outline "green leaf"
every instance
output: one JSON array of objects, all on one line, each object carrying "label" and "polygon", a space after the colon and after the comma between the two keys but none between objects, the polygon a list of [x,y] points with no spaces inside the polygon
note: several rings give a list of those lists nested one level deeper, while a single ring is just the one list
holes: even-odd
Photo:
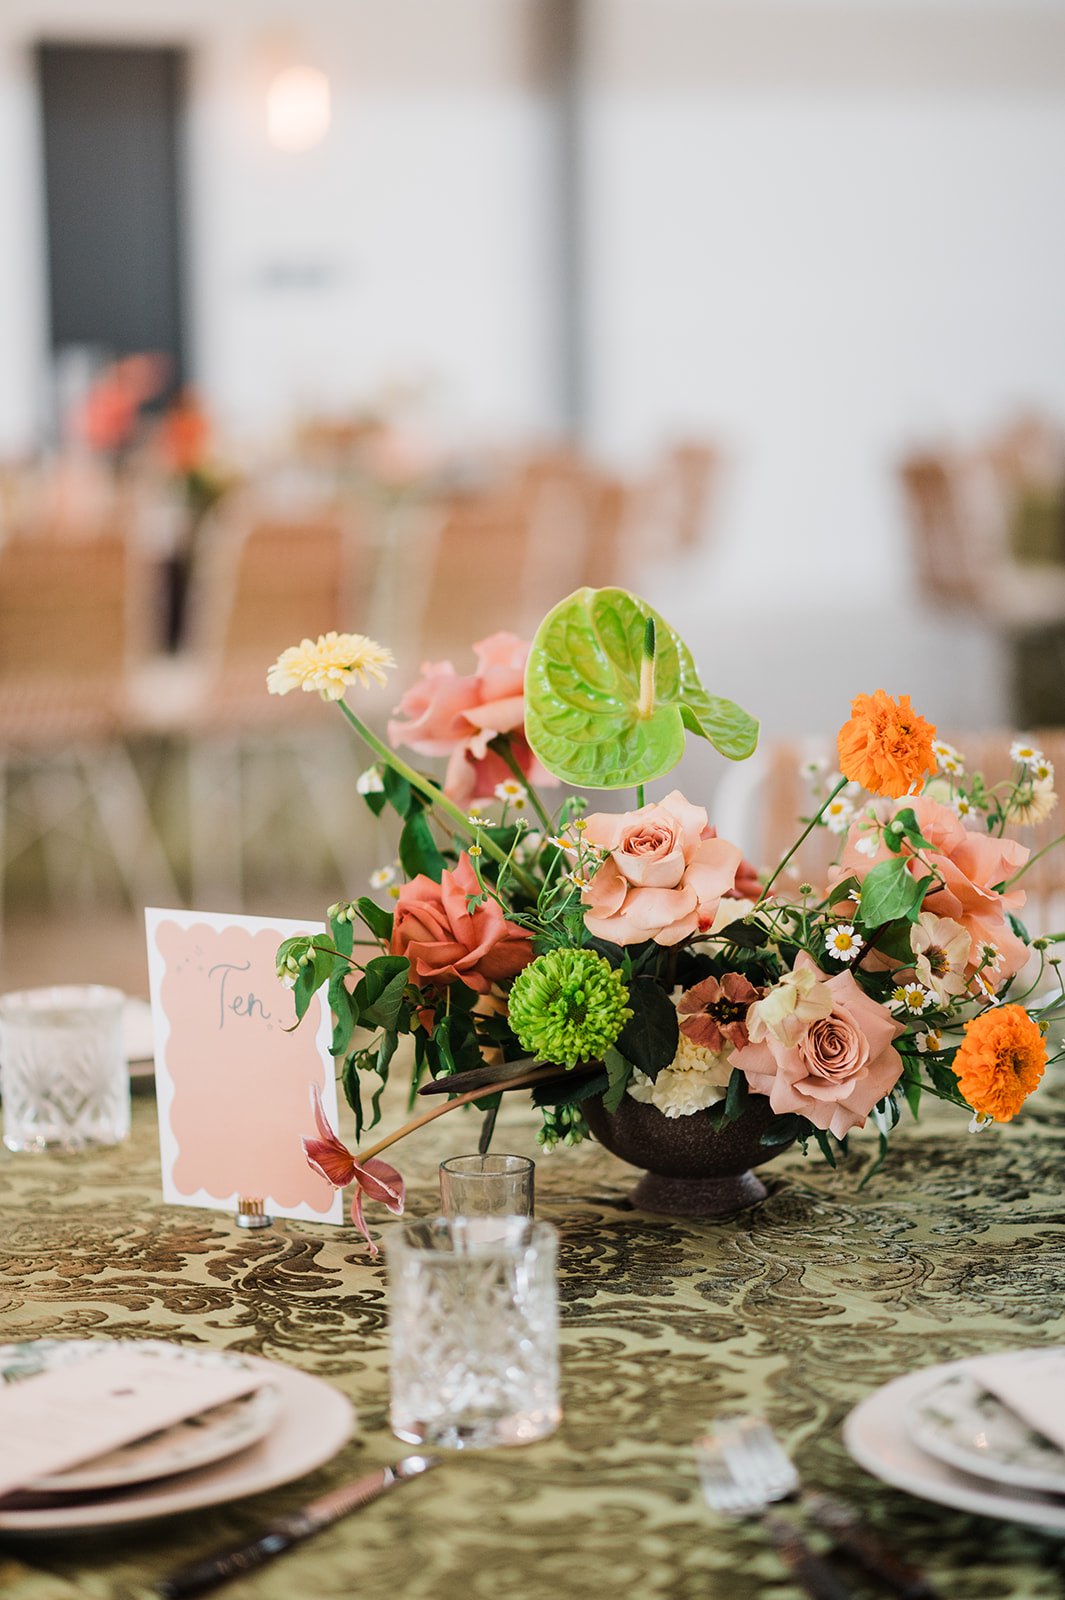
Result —
[{"label": "green leaf", "polygon": [[363,1025],[395,1030],[398,1020],[409,975],[409,961],[403,956],[381,956],[372,959],[367,965],[354,993],[354,1002]]},{"label": "green leaf", "polygon": [[[752,754],[757,741],[758,723],[733,702],[708,695],[701,685],[691,654],[674,630],[644,601],[621,588],[582,588],[555,606],[541,623],[530,650],[525,679],[525,729],[530,745],[543,764],[560,779],[580,786],[613,789],[646,783],[669,772],[683,756],[686,730],[709,740],[723,754],[738,761]],[[653,699],[649,708],[641,708],[641,678],[648,618],[654,621]]]},{"label": "green leaf", "polygon": [[888,1135],[881,1129],[879,1135],[879,1144],[878,1153],[857,1186],[859,1190],[863,1189],[881,1168],[888,1152],[889,1144]]},{"label": "green leaf", "polygon": [[574,1105],[595,1095],[602,1094],[607,1110],[616,1110],[617,1106],[608,1102],[611,1081],[607,1070],[601,1070],[591,1075],[578,1078],[576,1082],[568,1081],[570,1075],[556,1079],[552,1083],[538,1087],[531,1096],[533,1104],[539,1106],[549,1105],[557,1107]]},{"label": "green leaf", "polygon": [[449,1076],[477,1069],[483,1065],[479,1042],[472,1016],[467,1012],[452,1011],[438,1022],[433,1039],[443,1071]]},{"label": "green leaf", "polygon": [[727,1124],[734,1122],[744,1109],[748,1096],[748,1082],[744,1073],[738,1068],[734,1068],[728,1083],[722,1116],[722,1123]]},{"label": "green leaf", "polygon": [[1012,912],[1006,911],[1007,918],[1013,931],[1026,945],[1030,945],[1032,941],[1030,933],[1023,921]]},{"label": "green leaf", "polygon": [[919,1116],[919,1109],[923,1086],[918,1078],[911,1078],[907,1076],[903,1078],[902,1083],[903,1090],[911,1113],[916,1121]]},{"label": "green leaf", "polygon": [[629,982],[629,1004],[634,1014],[625,1025],[616,1041],[617,1048],[626,1059],[650,1078],[655,1079],[659,1071],[671,1064],[676,1056],[679,1040],[679,1027],[676,1009],[670,997],[657,981],[649,977],[638,977]]},{"label": "green leaf", "polygon": [[359,1052],[345,1059],[342,1067],[341,1082],[345,1097],[355,1116],[355,1133],[356,1145],[361,1138],[364,1126],[364,1115],[361,1097],[361,1086],[359,1078]]},{"label": "green leaf", "polygon": [[604,1054],[604,1063],[608,1077],[609,1087],[603,1097],[604,1108],[611,1113],[617,1111],[622,1102],[633,1071],[633,1065],[612,1045]]},{"label": "green leaf", "polygon": [[376,790],[367,793],[361,797],[375,817],[379,817],[388,803],[386,794],[380,790]]},{"label": "green leaf", "polygon": [[391,942],[393,926],[393,914],[381,907],[369,897],[360,897],[355,903],[360,916],[376,937],[384,942]]},{"label": "green leaf", "polygon": [[769,942],[769,931],[764,925],[742,918],[727,925],[717,937],[730,943],[738,948],[751,949],[759,949]]},{"label": "green leaf", "polygon": [[387,801],[401,817],[407,818],[411,812],[414,792],[408,779],[399,773],[389,765],[385,765],[381,771],[384,795]]},{"label": "green leaf", "polygon": [[819,1128],[813,1127],[812,1133],[825,1159],[832,1168],[837,1168],[837,1157],[828,1134]]},{"label": "green leaf", "polygon": [[806,1119],[796,1114],[783,1114],[776,1117],[762,1134],[759,1141],[762,1146],[774,1147],[789,1143],[800,1137],[808,1137],[810,1125]]},{"label": "green leaf", "polygon": [[426,813],[417,809],[408,818],[401,833],[399,844],[399,854],[401,866],[409,879],[423,874],[439,884],[447,862],[436,845]]},{"label": "green leaf", "polygon": [[922,834],[916,815],[912,808],[908,807],[901,810],[885,825],[883,838],[888,848],[897,852],[900,848],[904,838],[915,850],[924,849],[935,849],[935,845]]},{"label": "green leaf", "polygon": [[930,879],[930,874],[918,880],[907,869],[907,858],[897,856],[873,866],[862,884],[859,914],[863,924],[868,930],[899,919],[916,922]]},{"label": "green leaf", "polygon": [[351,956],[354,948],[354,926],[346,917],[342,921],[332,915],[329,920],[330,930],[334,944],[340,953],[345,956]]},{"label": "green leaf", "polygon": [[348,1050],[353,1033],[359,1019],[358,1009],[345,983],[346,972],[339,970],[330,977],[328,987],[328,1001],[333,1014],[334,1022],[330,1053],[335,1057],[344,1056]]}]

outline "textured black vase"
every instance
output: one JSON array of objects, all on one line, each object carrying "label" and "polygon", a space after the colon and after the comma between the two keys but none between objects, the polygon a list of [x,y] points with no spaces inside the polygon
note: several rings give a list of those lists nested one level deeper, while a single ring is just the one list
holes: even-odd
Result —
[{"label": "textured black vase", "polygon": [[768,1191],[750,1169],[774,1158],[788,1145],[762,1145],[759,1139],[774,1117],[768,1096],[751,1096],[737,1120],[716,1131],[705,1112],[668,1119],[654,1106],[626,1095],[616,1112],[607,1112],[600,1097],[589,1098],[581,1106],[594,1137],[617,1157],[645,1171],[628,1197],[639,1209],[660,1214],[715,1217],[725,1216],[758,1203]]}]

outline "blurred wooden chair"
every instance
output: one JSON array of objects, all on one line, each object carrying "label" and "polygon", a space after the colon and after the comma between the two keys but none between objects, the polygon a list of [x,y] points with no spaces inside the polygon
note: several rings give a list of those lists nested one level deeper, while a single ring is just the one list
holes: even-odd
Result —
[{"label": "blurred wooden chair", "polygon": [[409,542],[392,556],[399,561],[408,604],[406,637],[393,647],[398,659],[429,660],[450,656],[465,658],[474,640],[504,630],[526,635],[541,615],[529,574],[532,561],[532,526],[526,505],[515,491],[505,491],[458,497],[428,509],[409,531]]},{"label": "blurred wooden chair", "polygon": [[652,509],[661,530],[660,537],[671,539],[671,547],[682,553],[690,552],[706,542],[710,528],[714,498],[723,472],[724,457],[720,449],[708,442],[692,439],[679,442],[668,450],[654,477],[652,488]]},{"label": "blurred wooden chair", "polygon": [[73,892],[97,887],[99,859],[106,855],[134,905],[151,898],[175,899],[178,891],[125,738],[131,730],[128,693],[131,674],[137,672],[145,642],[146,605],[141,565],[134,560],[127,540],[119,535],[69,540],[41,535],[12,538],[0,546],[0,911],[10,866],[32,847],[39,845],[52,902]]},{"label": "blurred wooden chair", "polygon": [[356,533],[346,511],[330,505],[300,513],[273,514],[246,497],[225,505],[205,529],[190,587],[189,648],[183,660],[161,662],[153,691],[142,700],[141,715],[157,728],[181,734],[187,742],[190,882],[194,904],[216,901],[238,910],[244,903],[246,864],[258,838],[268,833],[293,855],[300,849],[298,817],[309,815],[339,870],[346,870],[357,856],[350,825],[354,741],[341,726],[336,712],[317,697],[300,693],[281,698],[266,692],[267,669],[285,648],[328,631],[352,631],[353,597],[358,555]]}]

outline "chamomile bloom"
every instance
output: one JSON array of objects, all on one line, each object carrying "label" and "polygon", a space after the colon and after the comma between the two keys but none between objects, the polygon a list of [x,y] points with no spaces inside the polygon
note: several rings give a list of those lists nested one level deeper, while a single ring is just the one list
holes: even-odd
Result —
[{"label": "chamomile bloom", "polygon": [[390,864],[386,864],[375,870],[370,876],[369,881],[372,888],[376,890],[387,887],[394,882],[396,875],[396,868]]},{"label": "chamomile bloom", "polygon": [[1021,784],[1015,791],[1007,806],[1007,812],[1010,818],[1021,826],[1036,826],[1047,820],[1056,807],[1058,799],[1052,779]]},{"label": "chamomile bloom", "polygon": [[992,941],[979,942],[973,955],[980,969],[996,970],[1001,966],[1003,958],[1000,949]]},{"label": "chamomile bloom", "polygon": [[976,821],[981,820],[985,814],[982,808],[976,805],[969,796],[959,793],[952,798],[948,803],[949,808],[954,811],[955,815],[964,822],[969,819]]},{"label": "chamomile bloom", "polygon": [[854,807],[850,800],[841,794],[831,801],[823,812],[823,820],[830,831],[837,835],[846,832],[854,816]]},{"label": "chamomile bloom", "polygon": [[937,739],[933,741],[932,747],[937,763],[938,769],[952,775],[963,775],[965,771],[964,757],[953,745],[946,741]]},{"label": "chamomile bloom", "polygon": [[469,819],[476,822],[482,820],[488,808],[488,802],[484,800],[475,800],[469,801]]},{"label": "chamomile bloom", "polygon": [[910,981],[896,987],[891,993],[891,1002],[894,1007],[914,1015],[920,1015],[932,1005],[935,998],[930,991],[918,982]]},{"label": "chamomile bloom", "polygon": [[496,799],[514,806],[524,803],[527,798],[527,788],[513,779],[506,779],[496,786],[494,793]]},{"label": "chamomile bloom", "polygon": [[863,828],[859,836],[854,842],[854,850],[862,856],[870,859],[876,856],[881,846],[881,829],[875,825],[870,828]]},{"label": "chamomile bloom", "polygon": [[382,793],[384,788],[381,770],[378,766],[372,765],[361,773],[356,782],[356,791],[363,796],[370,794]]},{"label": "chamomile bloom", "polygon": [[944,1049],[942,1030],[935,1028],[930,1028],[923,1032],[916,1034],[915,1039],[917,1049],[920,1054],[940,1054]]},{"label": "chamomile bloom", "polygon": [[1029,742],[1022,740],[1016,740],[1011,744],[1009,752],[1011,759],[1027,767],[1031,767],[1045,759],[1042,752]]},{"label": "chamomile bloom", "polygon": [[591,879],[577,868],[561,875],[563,881],[567,882],[574,886],[578,890],[583,891],[590,887]]},{"label": "chamomile bloom", "polygon": [[850,963],[855,959],[864,945],[864,941],[851,923],[840,923],[829,929],[826,934],[824,947],[826,953],[842,963]]},{"label": "chamomile bloom", "polygon": [[1053,783],[1055,767],[1045,756],[1030,765],[1031,778],[1036,782],[1044,782]]}]

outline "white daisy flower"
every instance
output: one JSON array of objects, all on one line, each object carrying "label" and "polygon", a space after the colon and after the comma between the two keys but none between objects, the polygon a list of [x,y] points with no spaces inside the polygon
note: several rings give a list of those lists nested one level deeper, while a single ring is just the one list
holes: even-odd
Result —
[{"label": "white daisy flower", "polygon": [[939,769],[954,775],[964,774],[965,770],[964,758],[958,749],[945,740],[934,740],[932,747]]},{"label": "white daisy flower", "polygon": [[384,865],[373,872],[369,877],[370,886],[375,890],[387,887],[395,881],[396,871],[393,865]]},{"label": "white daisy flower", "polygon": [[871,858],[876,855],[880,847],[880,837],[879,830],[873,829],[862,833],[861,837],[854,841],[854,850],[864,857]]},{"label": "white daisy flower", "polygon": [[401,886],[394,884],[389,886],[387,893],[389,897],[395,900],[399,899],[401,892]]},{"label": "white daisy flower", "polygon": [[1003,958],[1000,950],[993,942],[986,941],[978,944],[974,953],[974,959],[978,962],[980,969],[996,970],[1001,966]]},{"label": "white daisy flower", "polygon": [[507,779],[497,785],[494,791],[495,798],[501,801],[508,802],[512,805],[527,798],[527,790],[524,786],[513,779]]},{"label": "white daisy flower", "polygon": [[984,816],[984,811],[967,796],[963,794],[956,794],[948,803],[949,808],[963,821],[968,819],[979,820]]},{"label": "white daisy flower", "polygon": [[923,1054],[930,1053],[937,1054],[943,1051],[943,1038],[941,1030],[932,1028],[917,1034],[915,1038],[916,1046],[919,1053]]},{"label": "white daisy flower", "polygon": [[509,802],[511,809],[519,812],[525,810],[527,805],[527,796],[524,794],[514,796]]},{"label": "white daisy flower", "polygon": [[842,923],[834,926],[827,931],[824,944],[825,952],[841,962],[848,963],[854,960],[864,945],[864,939],[856,933],[852,923]]},{"label": "white daisy flower", "polygon": [[357,792],[363,796],[375,793],[382,793],[384,789],[381,771],[378,766],[372,765],[360,774],[356,783]]},{"label": "white daisy flower", "polygon": [[854,806],[844,795],[839,795],[826,807],[823,813],[823,820],[830,831],[835,834],[842,834],[846,832],[854,816]]},{"label": "white daisy flower", "polygon": [[924,986],[916,982],[907,982],[896,987],[891,994],[891,1000],[894,1007],[919,1016],[933,1004],[934,997]]},{"label": "white daisy flower", "polygon": [[1029,742],[1022,740],[1016,740],[1011,744],[1009,752],[1011,759],[1024,765],[1030,767],[1037,763],[1042,762],[1045,758],[1040,750]]},{"label": "white daisy flower", "polygon": [[1030,770],[1032,778],[1037,782],[1044,782],[1053,783],[1055,767],[1047,758],[1043,758],[1031,764]]}]

